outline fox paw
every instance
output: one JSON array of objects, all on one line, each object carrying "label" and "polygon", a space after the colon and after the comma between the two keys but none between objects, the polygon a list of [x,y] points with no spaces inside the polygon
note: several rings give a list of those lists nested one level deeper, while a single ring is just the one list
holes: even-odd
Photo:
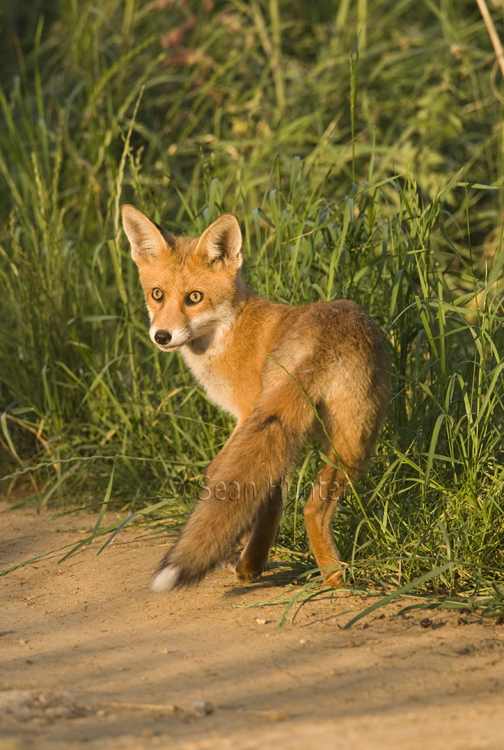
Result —
[{"label": "fox paw", "polygon": [[344,576],[342,570],[337,570],[331,574],[324,577],[324,584],[331,587],[336,588],[340,587],[344,585]]},{"label": "fox paw", "polygon": [[235,571],[235,576],[237,580],[244,582],[250,582],[255,580],[260,577],[263,571],[263,567],[252,571],[248,570],[244,566],[240,569],[237,564]]},{"label": "fox paw", "polygon": [[241,581],[251,581],[259,577],[263,571],[264,565],[259,566],[255,565],[252,570],[249,565],[243,558],[243,553],[239,552],[234,552],[220,564],[222,568],[230,572],[234,573],[236,578]]}]

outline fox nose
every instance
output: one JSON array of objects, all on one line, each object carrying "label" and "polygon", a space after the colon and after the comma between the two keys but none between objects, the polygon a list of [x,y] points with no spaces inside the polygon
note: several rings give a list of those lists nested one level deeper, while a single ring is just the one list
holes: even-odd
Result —
[{"label": "fox nose", "polygon": [[164,330],[159,330],[155,333],[154,338],[155,342],[161,346],[166,346],[170,341],[172,337],[171,337],[170,333]]}]

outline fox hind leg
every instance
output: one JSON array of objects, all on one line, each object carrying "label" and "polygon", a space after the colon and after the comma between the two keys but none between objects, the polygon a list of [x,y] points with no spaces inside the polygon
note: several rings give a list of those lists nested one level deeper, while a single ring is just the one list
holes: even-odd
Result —
[{"label": "fox hind leg", "polygon": [[306,525],[311,546],[317,563],[327,584],[336,587],[343,583],[343,569],[333,536],[332,523],[338,502],[350,482],[355,483],[365,468],[374,450],[379,430],[384,419],[388,398],[388,380],[385,368],[386,362],[383,353],[378,352],[378,360],[382,359],[382,365],[373,372],[368,385],[357,377],[355,388],[349,390],[345,384],[344,398],[333,399],[325,403],[319,412],[331,438],[331,443],[326,432],[316,429],[326,449],[326,453],[331,463],[324,463],[304,510]]},{"label": "fox hind leg", "polygon": [[267,500],[261,505],[254,523],[250,536],[244,549],[236,560],[234,570],[236,577],[240,580],[252,580],[260,575],[267,563],[270,549],[274,543],[283,508],[283,496],[281,484],[271,488]]},{"label": "fox hind leg", "polygon": [[[332,531],[332,523],[337,504],[348,483],[345,472],[335,468],[330,464],[324,463],[304,509],[305,520],[311,547],[318,567],[322,569],[322,573],[328,585],[336,587],[342,584],[343,580],[342,569],[338,564],[341,558],[335,544]],[[339,460],[331,449],[328,453],[328,458],[337,465]]]},{"label": "fox hind leg", "polygon": [[[304,510],[306,525],[311,546],[317,563],[327,584],[336,587],[343,584],[343,568],[338,564],[341,560],[333,538],[332,523],[338,502],[350,482],[355,483],[364,469],[373,451],[386,408],[387,396],[386,378],[374,390],[371,396],[361,400],[360,407],[357,399],[348,398],[344,404],[330,404],[330,408],[325,410],[326,424],[331,423],[330,433],[332,440],[331,445],[325,436],[326,453],[331,463],[324,463]],[[331,415],[338,415],[337,419],[331,419]]]},{"label": "fox hind leg", "polygon": [[304,510],[305,520],[310,542],[318,567],[322,569],[322,574],[327,584],[336,587],[343,584],[343,570],[340,564],[341,558],[334,542],[332,523],[337,504],[350,482],[356,482],[366,465],[375,443],[379,424],[379,420],[375,420],[374,428],[364,435],[354,424],[355,430],[342,430],[333,438],[333,445],[329,446],[326,453],[331,463],[325,462],[320,472]]}]

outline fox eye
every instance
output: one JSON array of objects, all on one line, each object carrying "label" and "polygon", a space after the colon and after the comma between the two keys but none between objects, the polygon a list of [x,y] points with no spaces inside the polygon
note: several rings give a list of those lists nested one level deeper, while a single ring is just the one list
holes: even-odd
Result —
[{"label": "fox eye", "polygon": [[154,288],[151,294],[153,299],[157,301],[161,301],[163,299],[164,295],[161,289],[157,288]]},{"label": "fox eye", "polygon": [[193,305],[199,303],[203,298],[203,293],[202,293],[198,291],[192,291],[187,297],[186,301],[188,305]]}]

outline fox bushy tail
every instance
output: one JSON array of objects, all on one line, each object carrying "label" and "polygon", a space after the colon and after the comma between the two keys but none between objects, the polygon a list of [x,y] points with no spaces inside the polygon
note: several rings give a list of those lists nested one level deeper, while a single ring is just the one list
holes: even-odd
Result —
[{"label": "fox bushy tail", "polygon": [[200,496],[200,503],[189,519],[178,541],[165,556],[153,580],[152,587],[156,591],[194,584],[202,579],[207,572],[227,557],[243,533],[251,528],[261,506],[267,499],[273,485],[278,485],[291,468],[313,422],[313,411],[300,389],[290,387],[292,398],[289,402],[284,391],[280,405],[277,399],[276,409],[266,409],[260,404],[230,438],[228,442],[207,469],[204,489]]}]

